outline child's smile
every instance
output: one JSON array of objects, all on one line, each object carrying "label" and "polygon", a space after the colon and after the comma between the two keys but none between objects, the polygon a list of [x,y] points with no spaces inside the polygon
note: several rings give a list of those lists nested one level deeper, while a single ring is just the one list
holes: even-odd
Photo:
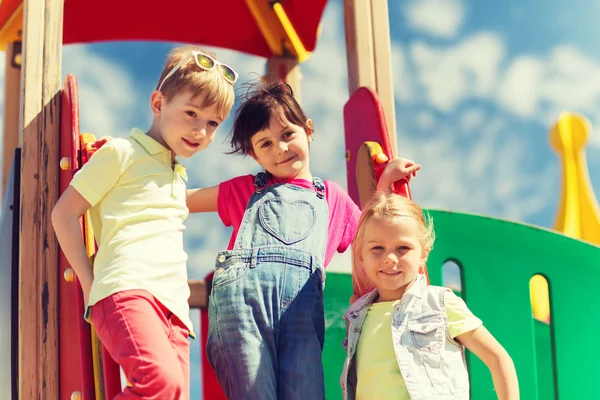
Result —
[{"label": "child's smile", "polygon": [[309,167],[309,139],[313,133],[307,133],[302,127],[291,123],[285,120],[282,115],[274,114],[270,119],[269,127],[256,133],[251,139],[253,150],[252,157],[270,173],[277,178],[289,179],[291,178],[312,179]]},{"label": "child's smile", "polygon": [[195,140],[191,140],[184,138],[182,138],[182,141],[188,146],[194,149],[196,149],[200,146],[200,142],[194,141]]},{"label": "child's smile", "polygon": [[383,270],[379,272],[385,275],[393,277],[398,275],[402,273],[402,271],[387,271]]},{"label": "child's smile", "polygon": [[384,218],[373,218],[366,223],[363,246],[360,256],[360,261],[369,279],[375,284],[380,296],[379,301],[388,301],[400,299],[408,287],[414,282],[418,275],[420,265],[423,259],[424,252],[419,240],[419,226],[413,219],[404,217]]}]

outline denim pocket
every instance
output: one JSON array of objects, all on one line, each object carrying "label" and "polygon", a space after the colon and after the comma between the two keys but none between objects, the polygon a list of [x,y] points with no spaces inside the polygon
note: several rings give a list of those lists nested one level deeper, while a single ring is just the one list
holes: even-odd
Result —
[{"label": "denim pocket", "polygon": [[442,345],[443,335],[445,327],[443,315],[439,313],[429,314],[418,317],[408,322],[407,327],[414,346],[419,350],[432,351],[439,350]]},{"label": "denim pocket", "polygon": [[212,285],[212,290],[218,289],[229,285],[244,277],[248,269],[247,263],[241,262],[232,262],[231,264],[218,267],[215,271],[213,278]]},{"label": "denim pocket", "polygon": [[304,239],[311,233],[315,226],[316,218],[316,214],[313,205],[307,201],[301,200],[290,202],[282,198],[275,198],[267,200],[261,204],[259,212],[259,221],[262,227],[274,237],[286,245],[290,245],[298,242]]}]

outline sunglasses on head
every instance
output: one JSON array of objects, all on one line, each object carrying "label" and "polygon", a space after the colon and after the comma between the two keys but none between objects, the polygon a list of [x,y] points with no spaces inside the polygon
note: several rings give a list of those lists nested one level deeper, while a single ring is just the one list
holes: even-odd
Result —
[{"label": "sunglasses on head", "polygon": [[218,67],[220,72],[224,79],[232,85],[235,83],[238,78],[238,74],[229,66],[220,62],[212,57],[204,53],[196,51],[192,51],[188,56],[183,58],[165,77],[161,82],[158,88],[160,90],[165,81],[170,77],[191,58],[192,56],[199,68],[205,71],[211,71],[217,67]]}]

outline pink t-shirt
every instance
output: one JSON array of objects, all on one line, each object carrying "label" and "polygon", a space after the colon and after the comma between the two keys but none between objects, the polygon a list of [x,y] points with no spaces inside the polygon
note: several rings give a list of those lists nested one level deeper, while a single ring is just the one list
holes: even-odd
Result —
[{"label": "pink t-shirt", "polygon": [[[331,260],[336,250],[341,253],[345,251],[351,243],[355,234],[361,212],[359,208],[339,185],[330,181],[324,181],[329,212],[328,239],[324,263],[326,267]],[[250,198],[256,189],[254,185],[255,175],[246,175],[234,178],[219,185],[218,200],[218,214],[225,226],[233,226],[233,232],[228,246],[229,250],[233,249],[240,224]],[[282,180],[271,177],[268,184],[281,183],[289,183],[305,188],[314,189],[312,182],[304,179]]]}]

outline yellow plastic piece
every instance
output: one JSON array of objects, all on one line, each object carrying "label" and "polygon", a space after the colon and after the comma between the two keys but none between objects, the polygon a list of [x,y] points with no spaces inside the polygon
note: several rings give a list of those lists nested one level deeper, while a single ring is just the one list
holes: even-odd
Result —
[{"label": "yellow plastic piece", "polygon": [[[106,400],[106,394],[104,388],[104,375],[102,351],[102,345],[97,335],[93,326],[91,326],[91,344],[92,356],[93,372],[95,387],[95,396],[96,400]],[[94,233],[91,221],[90,211],[88,210],[84,215],[84,242],[86,249],[86,253],[92,265],[93,265],[96,250],[95,245]],[[87,133],[80,134],[80,143],[87,149],[90,144],[96,141],[95,135]]]},{"label": "yellow plastic piece", "polygon": [[[95,393],[95,398],[98,400],[106,400],[106,397],[104,389],[104,374],[102,354],[102,345],[97,335],[93,326],[91,328],[91,342],[92,358]],[[89,209],[84,215],[84,242],[87,254],[91,264],[93,265],[95,253],[95,244]]]},{"label": "yellow plastic piece", "polygon": [[534,275],[530,281],[530,299],[532,306],[533,317],[542,322],[549,323],[550,321],[550,314],[549,291],[547,279],[540,275]]},{"label": "yellow plastic piece", "polygon": [[288,52],[297,58],[299,62],[303,62],[310,56],[310,52],[307,52],[302,42],[282,6],[278,3],[271,4],[269,0],[245,0],[248,7],[253,17],[267,44],[274,55],[281,56]]},{"label": "yellow plastic piece", "polygon": [[[562,168],[562,190],[557,214],[554,229],[568,236],[600,245],[600,209],[590,181],[584,148],[587,143],[591,129],[591,125],[588,119],[580,115],[569,113],[562,113],[550,132],[549,138],[551,146],[557,153],[560,159]],[[540,276],[534,276],[530,282],[531,299],[534,316],[538,320],[548,322],[550,318],[550,309],[547,280]]]},{"label": "yellow plastic piece", "polygon": [[64,272],[64,280],[69,283],[74,282],[75,278],[75,274],[73,269],[71,268],[67,268]]},{"label": "yellow plastic piece", "polygon": [[0,51],[4,51],[6,48],[6,44],[22,40],[21,35],[22,30],[23,26],[23,3],[17,7],[17,8],[13,14],[6,22],[3,26],[0,26]]},{"label": "yellow plastic piece", "polygon": [[298,59],[299,62],[302,62],[308,58],[310,54],[305,48],[295,29],[292,24],[280,3],[276,3],[273,5],[273,9],[289,39]]},{"label": "yellow plastic piece", "polygon": [[385,162],[389,161],[388,156],[382,153],[378,153],[380,154],[375,155],[375,161],[379,164],[385,163]]},{"label": "yellow plastic piece", "polygon": [[371,141],[365,141],[359,148],[356,155],[356,182],[360,206],[362,207],[371,199],[373,194],[376,191],[377,183],[374,161],[374,157],[381,155],[385,155],[381,146],[379,143]]},{"label": "yellow plastic piece", "polygon": [[71,161],[70,157],[62,157],[59,163],[60,169],[65,171],[71,169]]},{"label": "yellow plastic piece", "polygon": [[95,135],[90,133],[84,133],[80,134],[80,139],[81,143],[87,146],[87,145],[96,141],[97,140]]},{"label": "yellow plastic piece", "polygon": [[567,113],[562,113],[552,130],[550,136],[550,143],[561,159],[562,167],[562,192],[555,224],[555,229],[569,236],[595,244],[600,246],[600,208],[594,194],[589,176],[584,148],[587,143],[591,129],[591,123],[583,116]]},{"label": "yellow plastic piece", "polygon": [[73,400],[81,400],[83,399],[82,394],[80,391],[76,391],[72,393],[70,399]]}]

